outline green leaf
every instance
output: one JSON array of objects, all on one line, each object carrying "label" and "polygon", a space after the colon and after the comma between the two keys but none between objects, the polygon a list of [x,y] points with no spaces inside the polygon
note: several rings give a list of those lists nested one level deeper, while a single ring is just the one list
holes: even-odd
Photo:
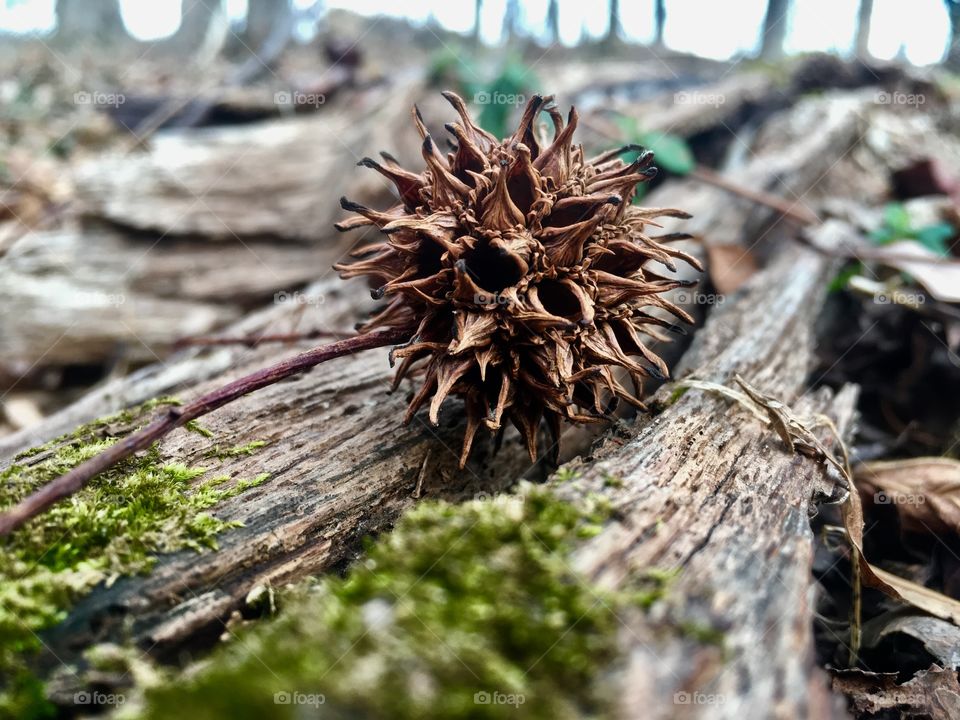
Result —
[{"label": "green leaf", "polygon": [[530,98],[526,90],[539,84],[527,65],[523,63],[519,56],[514,55],[508,58],[499,75],[491,82],[475,93],[471,99],[480,104],[481,108],[478,118],[479,125],[499,138],[507,137],[513,132],[509,124],[515,110]]},{"label": "green leaf", "polygon": [[949,247],[946,243],[955,236],[956,231],[950,223],[943,222],[933,224],[923,227],[916,231],[915,236],[916,241],[926,248],[934,252],[943,256],[949,255]]},{"label": "green leaf", "polygon": [[890,228],[885,225],[871,231],[867,236],[870,241],[875,245],[880,246],[888,244],[900,238],[900,236]]},{"label": "green leaf", "polygon": [[863,268],[862,263],[856,262],[850,264],[842,269],[828,285],[828,292],[838,292],[843,290],[848,286],[850,279],[862,272]]},{"label": "green leaf", "polygon": [[655,154],[654,164],[672,173],[679,175],[686,175],[694,169],[696,162],[688,143],[682,138],[676,135],[658,132],[650,132],[639,135],[639,142]]},{"label": "green leaf", "polygon": [[900,238],[911,235],[911,222],[909,213],[903,204],[897,203],[888,203],[884,209],[884,224]]}]

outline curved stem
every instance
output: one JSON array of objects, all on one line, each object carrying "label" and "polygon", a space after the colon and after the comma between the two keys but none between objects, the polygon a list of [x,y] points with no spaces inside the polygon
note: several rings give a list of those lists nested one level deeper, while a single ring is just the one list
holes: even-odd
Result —
[{"label": "curved stem", "polygon": [[219,346],[242,345],[249,347],[254,347],[266,343],[290,343],[299,341],[333,337],[352,338],[355,334],[344,332],[320,330],[310,330],[312,331],[287,333],[238,336],[192,336],[181,338],[174,343],[174,349],[192,346]]},{"label": "curved stem", "polygon": [[68,497],[80,490],[95,476],[138,451],[146,448],[176,428],[213,411],[245,395],[289,377],[306,371],[328,360],[366,350],[409,340],[409,331],[393,329],[360,335],[318,347],[242,377],[206,394],[184,406],[170,408],[151,423],[39,489],[10,509],[0,515],[0,537],[6,536],[59,501]]}]

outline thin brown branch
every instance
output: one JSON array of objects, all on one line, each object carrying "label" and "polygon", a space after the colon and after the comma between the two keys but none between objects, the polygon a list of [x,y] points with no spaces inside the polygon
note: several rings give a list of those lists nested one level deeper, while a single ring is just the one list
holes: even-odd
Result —
[{"label": "thin brown branch", "polygon": [[[774,210],[784,217],[792,219],[804,225],[818,225],[822,222],[812,211],[796,202],[791,203],[784,198],[764,191],[747,188],[702,165],[697,165],[687,175],[741,197]],[[581,118],[581,123],[609,139],[620,143],[625,142],[622,133],[616,126],[597,117]]]},{"label": "thin brown branch", "polygon": [[79,491],[92,479],[118,462],[149,446],[176,428],[211,412],[252,392],[308,370],[331,359],[408,340],[410,332],[401,330],[388,330],[356,336],[318,347],[242,377],[207,394],[182,407],[171,407],[151,423],[39,489],[0,516],[0,537],[8,535],[56,503]]},{"label": "thin brown branch", "polygon": [[300,332],[238,336],[193,336],[181,338],[174,343],[174,349],[195,346],[222,346],[241,345],[249,347],[255,347],[264,343],[287,343],[324,338],[337,338],[346,339],[356,336],[349,333],[334,331],[313,330],[304,332]]},{"label": "thin brown branch", "polygon": [[794,220],[804,225],[817,225],[822,222],[817,215],[798,202],[790,202],[785,199],[773,194],[744,187],[732,181],[709,168],[699,164],[690,172],[689,176],[710,184],[758,204],[771,208],[783,216]]}]

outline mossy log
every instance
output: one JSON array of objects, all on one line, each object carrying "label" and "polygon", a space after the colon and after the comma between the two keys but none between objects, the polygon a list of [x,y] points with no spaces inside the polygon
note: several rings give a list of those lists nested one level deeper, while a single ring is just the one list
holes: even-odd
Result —
[{"label": "mossy log", "polygon": [[[813,545],[805,510],[815,495],[833,490],[818,462],[789,455],[755,418],[693,389],[671,404],[674,390],[666,387],[656,399],[666,408],[654,418],[623,426],[569,472],[578,476],[562,491],[574,500],[594,491],[610,498],[616,518],[576,553],[575,567],[601,585],[617,587],[643,568],[682,568],[671,610],[690,633],[662,638],[639,618],[626,618],[622,641],[629,652],[622,696],[626,716],[757,717],[826,717],[836,708],[811,657],[810,553]],[[361,536],[386,530],[419,497],[462,498],[503,488],[543,469],[531,467],[516,439],[509,437],[496,457],[486,445],[463,474],[454,470],[461,418],[452,410],[437,430],[417,419],[405,429],[398,425],[408,388],[388,394],[389,371],[382,352],[337,360],[306,376],[277,385],[222,409],[203,423],[210,436],[180,431],[160,443],[159,455],[191,466],[213,450],[266,442],[256,455],[227,458],[224,473],[251,477],[270,472],[270,481],[220,505],[217,516],[246,526],[223,535],[214,554],[179,553],[160,558],[151,573],[97,588],[43,637],[50,650],[68,662],[95,641],[132,642],[160,657],[170,658],[213,641],[253,587],[280,584],[339,567],[356,557]],[[804,395],[813,363],[813,323],[834,264],[814,251],[789,244],[787,227],[772,214],[711,187],[694,189],[686,182],[669,184],[648,199],[652,203],[682,205],[695,214],[694,229],[713,241],[751,245],[764,236],[770,262],[749,286],[714,310],[675,374],[727,383],[737,371],[753,384],[806,412],[827,412],[844,431],[851,427],[854,393]],[[812,199],[829,190],[834,159],[858,146],[865,98],[844,96],[812,99],[767,124],[766,132],[778,136],[745,165],[742,176],[766,190],[781,188]],[[41,442],[80,423],[164,393],[187,397],[290,353],[290,348],[191,350],[100,389],[37,428],[0,442],[0,457]],[[362,286],[323,281],[312,288],[326,299],[310,309],[331,329],[346,329],[368,305]],[[280,305],[240,321],[230,334],[289,330],[297,312]],[[723,705],[687,703],[677,693],[724,695]],[[841,226],[829,225],[823,233],[838,233]]]}]

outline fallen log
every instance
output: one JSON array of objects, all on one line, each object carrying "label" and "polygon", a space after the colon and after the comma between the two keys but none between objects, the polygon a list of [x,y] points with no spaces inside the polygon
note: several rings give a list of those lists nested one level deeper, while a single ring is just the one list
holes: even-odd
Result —
[{"label": "fallen log", "polygon": [[46,368],[70,365],[98,365],[120,360],[130,363],[154,362],[166,355],[177,339],[189,335],[202,334],[226,325],[282,290],[285,298],[323,273],[338,256],[337,246],[282,247],[262,240],[216,243],[168,239],[153,240],[117,232],[109,228],[87,226],[31,234],[19,240],[0,264],[0,303],[6,310],[0,318],[0,378],[18,379]]},{"label": "fallen log", "polygon": [[[76,605],[65,622],[43,634],[50,651],[69,661],[94,642],[125,640],[166,659],[213,640],[253,586],[283,583],[338,567],[356,557],[361,536],[387,529],[400,512],[421,496],[456,498],[506,487],[532,470],[517,441],[509,436],[499,455],[480,452],[468,473],[455,473],[459,417],[449,413],[438,431],[416,420],[407,428],[398,427],[405,393],[387,394],[388,373],[383,357],[373,354],[330,362],[322,371],[272,387],[225,408],[204,423],[219,446],[268,443],[256,456],[229,458],[225,467],[230,475],[272,474],[267,484],[217,507],[220,518],[245,522],[245,527],[223,535],[218,552],[200,555],[185,552],[161,558],[150,575],[127,578],[97,589]],[[675,716],[674,692],[710,692],[712,681],[732,698],[724,713],[747,707],[755,718],[773,703],[811,718],[829,701],[810,657],[810,607],[796,607],[780,625],[761,625],[786,610],[776,602],[775,586],[755,593],[756,569],[767,570],[802,597],[809,584],[807,503],[818,491],[830,492],[816,463],[786,456],[752,416],[741,417],[720,401],[690,392],[654,419],[629,428],[622,447],[612,438],[577,468],[582,477],[569,487],[572,497],[605,483],[606,474],[624,479],[619,488],[603,486],[622,518],[581,551],[577,566],[601,583],[618,584],[639,566],[684,567],[678,615],[713,624],[725,612],[736,621],[726,632],[737,671],[727,678],[713,654],[682,639],[664,643],[661,662],[653,663],[643,646],[657,647],[642,620],[629,619],[631,661],[627,711],[650,702],[666,717]],[[773,262],[746,291],[730,298],[697,333],[697,344],[679,373],[697,368],[704,379],[726,381],[737,370],[762,389],[794,402],[812,365],[812,323],[834,261],[810,249],[778,243],[778,227],[768,237]],[[289,353],[289,349],[260,347],[184,351],[162,368],[150,368],[103,389],[34,430],[0,443],[0,452],[7,454],[135,401],[172,391],[189,397]],[[815,99],[776,121],[787,145],[800,138],[820,138],[813,161],[796,149],[770,148],[749,163],[746,172],[759,182],[772,184],[782,174],[797,181],[803,193],[830,169],[829,157],[857,143],[861,101],[856,98]],[[749,244],[776,219],[770,210],[731,200],[720,190],[675,183],[649,199],[667,205],[680,192],[703,234]],[[176,432],[160,443],[161,457],[190,465],[201,462],[212,441],[194,433]],[[849,428],[854,396],[848,391],[831,402],[819,394],[797,409],[830,412],[842,430]],[[356,316],[360,287],[352,287],[322,306],[329,325]],[[231,335],[273,329],[291,310],[280,306],[238,324]],[[774,683],[755,678],[764,655],[755,645],[762,639],[776,647]],[[702,677],[678,672],[685,651],[703,656]],[[795,559],[771,551],[782,540]],[[748,596],[725,595],[728,581]],[[657,399],[667,405],[672,391],[665,389]],[[773,498],[789,498],[781,508]]]},{"label": "fallen log", "polygon": [[[591,493],[602,493],[612,500],[616,522],[580,549],[574,567],[603,586],[620,587],[649,567],[678,572],[670,614],[674,623],[720,637],[716,644],[676,635],[665,638],[643,617],[623,618],[623,636],[630,658],[624,679],[624,717],[797,718],[840,717],[823,672],[815,668],[813,650],[812,535],[806,515],[814,500],[836,491],[822,464],[792,455],[756,418],[721,399],[691,389],[674,401],[677,388],[668,385],[654,398],[669,406],[652,420],[638,423],[626,440],[610,439],[585,462],[571,466],[579,476],[562,494],[575,502]],[[836,264],[807,249],[786,246],[736,299],[714,311],[675,374],[731,385],[735,373],[804,414],[826,413],[844,434],[851,431],[857,391],[848,387],[838,394],[816,390],[813,324]],[[830,223],[821,233],[839,235],[840,227]],[[610,477],[617,478],[617,489],[610,490]]]}]

